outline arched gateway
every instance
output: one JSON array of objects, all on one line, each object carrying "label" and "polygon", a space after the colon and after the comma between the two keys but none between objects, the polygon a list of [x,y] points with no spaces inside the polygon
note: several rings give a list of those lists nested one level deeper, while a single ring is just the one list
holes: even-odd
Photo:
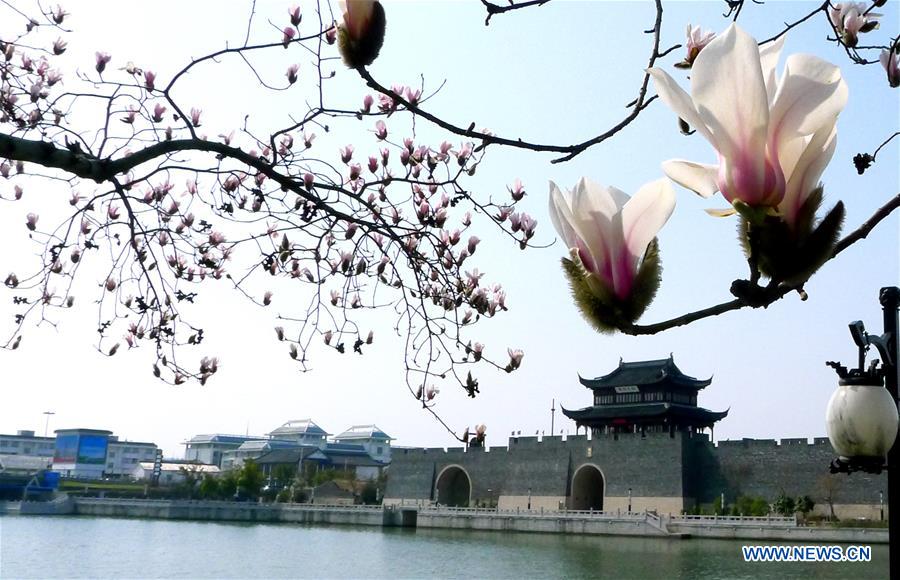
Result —
[{"label": "arched gateway", "polygon": [[439,475],[436,482],[436,500],[440,505],[452,507],[468,507],[470,502],[471,494],[471,481],[466,471],[460,466],[452,465],[443,469]]},{"label": "arched gateway", "polygon": [[604,480],[602,472],[594,465],[588,464],[582,466],[575,472],[572,482],[570,501],[570,509],[579,510],[586,510],[603,511],[604,485]]}]

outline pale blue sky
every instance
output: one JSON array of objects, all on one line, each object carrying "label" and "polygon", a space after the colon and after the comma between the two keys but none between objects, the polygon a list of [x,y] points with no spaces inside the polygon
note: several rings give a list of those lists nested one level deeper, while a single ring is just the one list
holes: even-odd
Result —
[{"label": "pale blue sky", "polygon": [[[592,331],[572,306],[558,262],[564,247],[519,251],[497,233],[484,228],[475,266],[506,286],[510,309],[472,334],[496,354],[510,346],[526,350],[522,370],[511,375],[480,370],[481,395],[473,401],[448,383],[439,396],[438,412],[453,427],[487,423],[489,445],[504,445],[511,430],[549,430],[551,398],[572,409],[591,401],[577,377],[605,374],[623,359],[665,358],[671,352],[684,373],[714,379],[699,403],[714,410],[732,409],[716,431],[717,438],[823,436],[825,406],[836,381],[825,360],[855,360],[846,322],[862,317],[871,331],[881,331],[878,288],[898,283],[898,218],[893,215],[863,242],[846,251],[809,282],[807,303],[792,295],[766,310],[731,313],[652,337],[603,336]],[[94,351],[96,311],[87,292],[78,311],[61,317],[57,328],[29,329],[18,352],[0,351],[5,403],[0,408],[0,432],[44,428],[43,410],[55,411],[50,428],[89,427],[110,429],[123,437],[158,442],[170,456],[180,454],[179,443],[197,432],[266,433],[288,419],[311,417],[332,434],[358,423],[376,423],[403,445],[453,445],[441,426],[419,408],[405,388],[401,353],[389,336],[389,319],[376,326],[376,343],[365,357],[313,351],[313,373],[299,374],[272,333],[274,311],[252,308],[230,293],[210,291],[210,300],[198,311],[209,319],[207,350],[221,355],[222,369],[208,385],[172,387],[156,382],[149,373],[150,352],[133,351],[108,359]],[[388,31],[385,47],[370,71],[382,84],[417,83],[423,74],[427,90],[447,82],[427,108],[463,127],[473,121],[502,135],[552,143],[573,143],[590,137],[617,122],[636,93],[649,50],[653,5],[647,2],[583,2],[555,0],[544,7],[495,17],[488,28],[479,2],[387,2]],[[249,2],[115,3],[70,2],[70,58],[82,68],[92,67],[94,50],[112,52],[116,67],[129,60],[156,70],[163,81],[189,59],[242,41]],[[539,220],[537,242],[549,243],[556,237],[547,214],[547,180],[571,187],[582,175],[633,193],[642,183],[661,177],[660,162],[674,157],[713,162],[713,150],[699,137],[679,136],[673,113],[657,102],[619,136],[564,164],[550,165],[551,155],[495,148],[470,184],[481,195],[505,196],[505,185],[521,177],[528,191],[523,208]],[[839,120],[838,153],[824,176],[828,207],[841,198],[847,206],[846,231],[855,227],[898,190],[898,144],[891,143],[864,177],[857,176],[850,160],[856,152],[870,151],[899,126],[897,90],[888,89],[881,66],[857,67],[823,37],[830,31],[821,17],[790,33],[784,54],[812,51],[840,66],[850,87],[850,102]],[[659,237],[665,271],[659,295],[641,322],[653,322],[729,299],[728,285],[747,271],[731,220],[710,218],[701,209],[722,206],[722,199],[706,201],[677,187],[678,207]],[[199,70],[182,93],[202,105],[210,136],[239,125],[246,112],[261,127],[284,125],[304,88],[260,98],[245,70],[234,60]],[[721,15],[723,2],[675,3],[666,7],[663,46],[681,42],[688,21],[720,32],[729,24]],[[815,7],[813,2],[747,3],[740,24],[760,39]],[[24,248],[23,216],[32,206],[3,204],[0,238],[7,248]],[[357,107],[366,91],[355,74],[334,61],[336,101]],[[284,27],[288,3],[259,2],[257,39],[278,39],[267,18]],[[287,64],[307,57],[278,51],[257,64],[276,78]],[[869,35],[880,44],[898,31],[896,3],[887,3],[882,31]],[[330,147],[353,141],[366,124],[336,123]],[[687,76],[670,66],[684,54],[680,50],[660,63],[678,80]],[[0,257],[0,272],[11,268],[28,250]],[[418,134],[440,140],[443,135],[419,120]],[[556,430],[575,428],[557,412]],[[0,304],[0,317],[6,322],[11,311],[5,298]],[[300,3],[310,16],[312,3]]]}]

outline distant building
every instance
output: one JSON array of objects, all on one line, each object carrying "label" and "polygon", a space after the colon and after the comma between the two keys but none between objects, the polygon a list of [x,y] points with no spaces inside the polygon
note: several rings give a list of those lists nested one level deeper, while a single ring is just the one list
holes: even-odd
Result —
[{"label": "distant building", "polygon": [[141,461],[151,461],[155,458],[157,447],[154,443],[144,442],[121,441],[111,431],[94,429],[64,429],[55,431],[57,437],[43,437],[35,436],[33,431],[21,430],[15,435],[0,434],[0,454],[7,455],[33,456],[52,459],[53,470],[67,477],[81,477],[92,478],[129,476],[135,465]]},{"label": "distant building", "polygon": [[361,445],[373,459],[383,462],[390,462],[391,454],[391,442],[393,439],[375,425],[359,425],[351,427],[340,434],[334,437],[334,442],[339,443],[354,444]]},{"label": "distant building", "polygon": [[314,504],[337,505],[353,505],[355,502],[355,492],[353,488],[343,482],[332,480],[323,483],[313,489],[311,501]]},{"label": "distant building", "polygon": [[376,425],[356,425],[344,431],[332,442],[328,440],[330,434],[310,418],[288,421],[269,433],[266,437],[225,435],[218,434],[193,436],[186,444],[185,460],[216,465],[223,470],[239,469],[248,458],[259,462],[267,475],[278,465],[288,465],[300,470],[303,463],[303,469],[337,469],[351,473],[358,479],[372,479],[377,477],[390,462],[391,455],[390,444],[393,439]]},{"label": "distant building", "polygon": [[244,443],[250,441],[266,441],[267,437],[218,434],[203,434],[193,436],[190,440],[185,442],[185,460],[222,467],[223,457],[226,452],[236,450]]},{"label": "distant building", "polygon": [[[161,467],[160,476],[158,482],[162,485],[173,485],[184,482],[186,477],[186,472],[195,473],[198,477],[208,474],[217,476],[220,472],[219,468],[213,465],[209,465],[181,462],[162,462]],[[154,462],[140,462],[132,471],[130,475],[136,480],[141,481],[151,480],[154,469]]]},{"label": "distant building", "polygon": [[316,424],[310,419],[290,420],[267,435],[272,439],[276,439],[290,441],[300,445],[315,445],[323,448],[327,442],[327,438],[330,434]]}]

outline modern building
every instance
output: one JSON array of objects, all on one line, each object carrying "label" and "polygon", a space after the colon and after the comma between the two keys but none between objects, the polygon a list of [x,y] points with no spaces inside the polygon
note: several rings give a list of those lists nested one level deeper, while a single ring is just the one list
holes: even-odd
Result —
[{"label": "modern building", "polygon": [[816,503],[816,512],[844,518],[879,518],[882,496],[887,506],[887,476],[858,472],[848,481],[846,475],[828,473],[834,454],[827,438],[804,439],[713,441],[705,431],[727,415],[697,407],[697,392],[710,383],[684,375],[671,359],[621,364],[610,374],[580,382],[593,391],[593,406],[565,413],[587,434],[564,437],[510,437],[507,447],[481,447],[394,449],[384,502],[388,504],[404,502],[435,503],[452,506],[491,505],[506,509],[578,509],[635,511],[654,510],[663,513],[679,513],[702,507],[708,511],[717,500],[733,506],[740,497],[761,498],[771,505],[781,494],[794,498],[808,494]]},{"label": "modern building", "polygon": [[185,460],[216,465],[223,470],[239,469],[248,458],[261,463],[264,469],[271,471],[275,465],[290,465],[300,470],[301,462],[305,469],[338,469],[352,473],[359,479],[376,479],[390,462],[392,438],[375,425],[358,425],[345,430],[332,441],[328,440],[330,434],[312,420],[308,418],[288,421],[265,436],[241,436],[216,434],[195,436],[186,442]]},{"label": "modern building", "polygon": [[224,454],[229,451],[237,450],[244,443],[250,441],[266,441],[268,437],[258,436],[248,436],[221,434],[202,434],[193,436],[189,441],[185,441],[185,460],[193,462],[215,465],[221,468]]},{"label": "modern building", "polygon": [[382,430],[375,425],[359,425],[351,427],[333,438],[336,443],[361,445],[373,459],[383,462],[390,462],[391,454],[391,442],[393,439]]},{"label": "modern building", "polygon": [[267,435],[272,439],[291,441],[300,445],[315,445],[320,447],[324,447],[330,434],[320,427],[310,419],[292,420],[287,422]]},{"label": "modern building", "polygon": [[[220,472],[219,468],[213,465],[208,465],[184,462],[173,462],[165,461],[161,463],[160,475],[158,483],[162,485],[173,485],[184,482],[189,473],[195,474],[198,478],[207,474],[217,476]],[[138,481],[147,481],[152,479],[154,470],[155,462],[140,462],[132,471],[130,475],[134,479]]]},{"label": "modern building", "polygon": [[154,443],[142,442],[122,441],[110,431],[93,429],[65,429],[56,431],[56,437],[43,437],[35,436],[33,431],[21,430],[15,435],[0,434],[0,454],[42,457],[52,459],[53,469],[65,476],[94,478],[107,477],[124,477],[129,476],[135,465],[141,461],[151,461],[155,458],[157,447]]}]

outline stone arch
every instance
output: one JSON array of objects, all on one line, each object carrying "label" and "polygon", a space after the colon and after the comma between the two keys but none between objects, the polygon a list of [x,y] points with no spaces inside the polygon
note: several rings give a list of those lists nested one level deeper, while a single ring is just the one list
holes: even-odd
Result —
[{"label": "stone arch", "polygon": [[584,464],[575,471],[572,481],[570,501],[570,509],[602,511],[604,502],[605,488],[605,477],[599,467],[593,464]]},{"label": "stone arch", "polygon": [[436,502],[443,506],[456,507],[469,507],[471,499],[472,484],[470,476],[462,466],[454,464],[444,467],[436,478],[435,491]]}]

